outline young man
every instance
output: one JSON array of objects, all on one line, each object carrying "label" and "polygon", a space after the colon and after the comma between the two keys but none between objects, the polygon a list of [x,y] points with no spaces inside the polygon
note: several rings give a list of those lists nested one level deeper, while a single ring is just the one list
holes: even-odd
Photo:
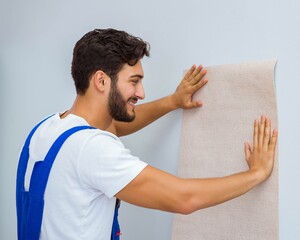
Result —
[{"label": "young man", "polygon": [[50,174],[44,196],[45,202],[40,235],[40,239],[110,239],[115,208],[116,198],[138,206],[184,214],[188,214],[200,209],[212,206],[242,195],[268,178],[272,171],[277,137],[277,130],[271,131],[271,121],[264,116],[254,122],[254,131],[253,148],[246,142],[245,147],[246,160],[249,166],[248,171],[221,178],[209,179],[182,179],[152,167],[133,156],[123,145],[117,136],[121,136],[133,133],[167,113],[178,108],[188,109],[202,106],[202,102],[192,101],[193,94],[208,82],[205,78],[206,70],[201,66],[192,66],[173,94],[156,101],[136,106],[138,100],[145,97],[142,81],[144,74],[141,63],[142,58],[149,55],[149,47],[147,43],[122,31],[111,29],[97,29],[86,34],[76,43],[73,54],[72,73],[77,93],[73,106],[62,114],[58,113],[49,118],[38,127],[30,142],[29,160],[25,177],[25,190],[28,190],[34,164],[44,158],[54,141],[65,131],[75,126],[89,125],[96,128],[76,132],[65,141],[57,155]]}]

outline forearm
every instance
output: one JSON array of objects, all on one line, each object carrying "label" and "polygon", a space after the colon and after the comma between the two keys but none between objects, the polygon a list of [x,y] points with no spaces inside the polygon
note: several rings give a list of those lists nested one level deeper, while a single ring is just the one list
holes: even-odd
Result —
[{"label": "forearm", "polygon": [[129,123],[121,122],[114,121],[115,129],[115,133],[117,136],[121,136],[128,135],[137,131],[143,128],[159,118],[172,111],[179,107],[177,107],[172,98],[174,96],[170,95],[148,103],[138,105],[135,109],[136,117],[134,121]]},{"label": "forearm", "polygon": [[186,186],[185,194],[184,192],[183,196],[187,199],[183,199],[183,202],[186,202],[186,207],[183,212],[187,214],[197,210],[213,206],[227,201],[242,195],[250,190],[260,183],[262,179],[257,172],[253,171],[248,171],[239,173],[229,176],[220,178],[198,179],[185,179],[182,184]]},{"label": "forearm", "polygon": [[121,191],[117,195],[117,197],[132,204],[144,207],[157,209],[175,213],[188,214],[198,210],[216,205],[225,202],[241,195],[247,192],[261,182],[262,182],[262,177],[254,171],[241,172],[230,176],[218,178],[210,178],[204,179],[200,178],[196,179],[185,179],[177,177],[150,166],[147,166],[136,178]]}]

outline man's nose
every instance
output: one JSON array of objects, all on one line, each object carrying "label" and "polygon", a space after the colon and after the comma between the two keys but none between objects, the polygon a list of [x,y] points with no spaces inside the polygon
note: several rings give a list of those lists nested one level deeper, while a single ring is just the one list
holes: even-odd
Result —
[{"label": "man's nose", "polygon": [[143,84],[138,84],[135,95],[136,95],[136,97],[140,99],[144,99],[145,98],[145,94]]}]

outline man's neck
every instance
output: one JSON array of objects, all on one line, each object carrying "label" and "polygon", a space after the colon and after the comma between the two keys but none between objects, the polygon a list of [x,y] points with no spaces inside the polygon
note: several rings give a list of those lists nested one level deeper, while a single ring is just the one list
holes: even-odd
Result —
[{"label": "man's neck", "polygon": [[111,124],[112,123],[112,119],[107,110],[107,108],[104,103],[98,102],[94,99],[89,98],[86,96],[77,95],[77,96],[71,108],[67,111],[61,115],[61,118],[65,118],[68,114],[73,114],[83,118],[84,119],[92,126],[102,130],[106,130]]}]

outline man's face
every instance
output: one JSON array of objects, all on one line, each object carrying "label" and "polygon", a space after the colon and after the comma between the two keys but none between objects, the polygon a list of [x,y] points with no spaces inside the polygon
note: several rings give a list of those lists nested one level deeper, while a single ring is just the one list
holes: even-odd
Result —
[{"label": "man's face", "polygon": [[111,84],[111,88],[109,93],[108,102],[108,109],[110,114],[114,120],[125,122],[132,122],[135,118],[135,105],[139,99],[143,99],[145,97],[142,82],[143,75],[144,75],[141,63],[139,60],[136,65],[132,66],[125,64],[121,71],[119,72],[117,82]]}]

